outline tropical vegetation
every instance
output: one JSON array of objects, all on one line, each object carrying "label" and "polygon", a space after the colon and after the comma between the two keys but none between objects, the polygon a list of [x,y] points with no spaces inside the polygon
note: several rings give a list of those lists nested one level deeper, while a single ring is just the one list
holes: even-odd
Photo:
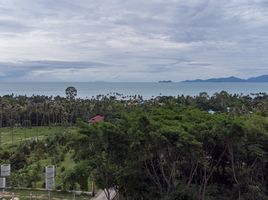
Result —
[{"label": "tropical vegetation", "polygon": [[[2,163],[11,163],[13,172],[11,186],[35,187],[43,183],[43,167],[47,164],[55,164],[60,172],[57,182],[57,189],[66,190],[72,189],[89,190],[93,181],[97,187],[105,191],[108,199],[111,187],[124,199],[129,200],[152,199],[171,200],[210,199],[225,200],[230,199],[257,200],[268,199],[268,95],[263,93],[247,95],[233,95],[226,92],[221,92],[210,96],[204,92],[196,96],[158,97],[145,100],[140,96],[123,96],[119,94],[100,95],[90,99],[79,99],[74,96],[65,98],[59,97],[34,96],[30,97],[12,95],[1,97],[1,123],[5,130],[10,130],[10,137],[16,128],[29,130],[38,127],[58,128],[58,132],[36,140],[34,136],[29,140],[22,141],[18,144],[1,144],[0,159]],[[104,122],[89,124],[88,119],[98,114],[105,117]]]}]

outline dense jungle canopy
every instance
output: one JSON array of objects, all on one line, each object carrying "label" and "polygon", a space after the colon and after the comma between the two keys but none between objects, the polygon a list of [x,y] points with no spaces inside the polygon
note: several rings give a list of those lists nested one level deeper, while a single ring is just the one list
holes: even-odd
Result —
[{"label": "dense jungle canopy", "polygon": [[[108,192],[110,187],[119,192],[121,197],[128,200],[153,199],[171,200],[182,199],[213,199],[221,200],[238,199],[257,200],[268,199],[268,95],[262,93],[249,95],[234,95],[222,92],[210,96],[204,92],[196,96],[158,97],[144,101],[141,96],[131,96],[125,97],[117,94],[106,96],[101,95],[91,99],[81,99],[57,97],[35,96],[30,97],[9,95],[1,97],[1,127],[13,129],[17,127],[24,127],[29,129],[40,126],[55,127],[62,127],[60,133],[41,140],[29,140],[8,148],[0,149],[0,162],[5,163],[10,162],[14,170],[10,185],[17,186],[34,187],[35,182],[42,181],[38,174],[43,163],[36,161],[53,157],[51,163],[61,167],[61,176],[56,187],[63,190],[78,188],[87,191],[90,178],[100,188]],[[59,163],[64,162],[66,153],[70,156],[74,166],[67,170]],[[87,119],[99,114],[105,117],[104,122],[90,124]],[[20,172],[31,175],[32,179],[22,180]],[[63,131],[74,126],[77,131],[69,132]]]}]

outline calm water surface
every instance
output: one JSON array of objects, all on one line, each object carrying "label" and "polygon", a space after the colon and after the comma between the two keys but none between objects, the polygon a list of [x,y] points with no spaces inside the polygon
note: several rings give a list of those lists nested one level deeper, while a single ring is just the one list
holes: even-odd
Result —
[{"label": "calm water surface", "polygon": [[30,96],[34,94],[36,95],[40,95],[57,96],[55,95],[65,96],[65,89],[69,86],[74,86],[78,91],[78,97],[83,98],[90,98],[99,94],[104,94],[104,95],[115,92],[120,93],[126,95],[141,95],[145,98],[149,98],[160,95],[165,96],[175,96],[183,94],[192,96],[197,95],[201,92],[206,92],[211,95],[215,93],[223,90],[231,93],[246,94],[262,92],[268,93],[268,83],[108,83],[104,82],[98,83],[69,83],[64,83],[0,83],[0,95],[12,94],[19,95],[25,95]]}]

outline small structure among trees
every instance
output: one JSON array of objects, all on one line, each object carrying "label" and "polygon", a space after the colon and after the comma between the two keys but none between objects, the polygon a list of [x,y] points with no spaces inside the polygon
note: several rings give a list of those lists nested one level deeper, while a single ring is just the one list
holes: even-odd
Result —
[{"label": "small structure among trees", "polygon": [[103,122],[104,120],[104,116],[98,115],[97,115],[94,117],[89,119],[89,123],[94,123]]}]

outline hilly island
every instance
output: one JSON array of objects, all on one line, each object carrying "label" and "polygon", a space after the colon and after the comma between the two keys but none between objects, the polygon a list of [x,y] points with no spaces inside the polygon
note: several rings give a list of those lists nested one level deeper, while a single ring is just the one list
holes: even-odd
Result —
[{"label": "hilly island", "polygon": [[232,77],[216,78],[206,79],[202,80],[204,79],[189,80],[183,81],[186,82],[246,82],[248,83],[253,82],[251,83],[257,82],[261,83],[262,82],[268,82],[268,75],[260,75],[262,76],[253,77],[246,79],[242,79],[237,77],[231,76]]}]

